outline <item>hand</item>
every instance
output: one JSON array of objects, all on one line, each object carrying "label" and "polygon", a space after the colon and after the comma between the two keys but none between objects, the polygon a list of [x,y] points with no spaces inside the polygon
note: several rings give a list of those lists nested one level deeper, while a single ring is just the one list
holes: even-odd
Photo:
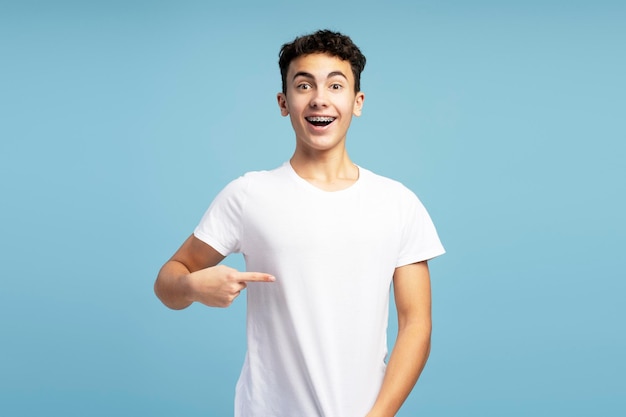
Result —
[{"label": "hand", "polygon": [[272,282],[276,280],[271,274],[256,272],[241,272],[227,266],[221,265],[217,265],[191,273],[187,276],[188,296],[192,302],[196,301],[208,306],[217,307],[226,307],[230,306],[236,297],[239,296],[240,292],[247,287],[247,282]]}]

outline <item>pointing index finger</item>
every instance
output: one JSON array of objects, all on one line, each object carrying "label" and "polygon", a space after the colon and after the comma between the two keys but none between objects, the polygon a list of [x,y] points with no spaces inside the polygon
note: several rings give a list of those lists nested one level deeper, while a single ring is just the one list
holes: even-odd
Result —
[{"label": "pointing index finger", "polygon": [[238,282],[271,282],[275,281],[275,277],[271,274],[256,272],[241,272],[237,278]]}]

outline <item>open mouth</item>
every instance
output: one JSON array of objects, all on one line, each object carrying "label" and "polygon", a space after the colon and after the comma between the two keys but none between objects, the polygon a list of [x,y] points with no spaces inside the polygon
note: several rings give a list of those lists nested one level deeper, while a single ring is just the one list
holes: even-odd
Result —
[{"label": "open mouth", "polygon": [[319,127],[326,126],[333,122],[336,119],[333,117],[317,116],[315,117],[306,117],[306,120],[311,124]]}]

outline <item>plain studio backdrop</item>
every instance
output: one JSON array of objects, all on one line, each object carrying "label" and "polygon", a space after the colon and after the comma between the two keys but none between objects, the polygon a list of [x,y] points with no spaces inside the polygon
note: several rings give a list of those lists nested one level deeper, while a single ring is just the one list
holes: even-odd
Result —
[{"label": "plain studio backdrop", "polygon": [[[448,253],[431,263],[434,307],[433,351],[428,365],[399,416],[626,416],[625,306],[626,192],[626,4],[619,1],[438,1],[389,2],[189,1],[32,1],[0,2],[0,184],[1,188],[0,375],[0,414],[8,416],[230,416],[234,389],[245,351],[245,300],[241,297],[229,310],[195,306],[180,312],[170,311],[155,298],[152,287],[157,271],[191,232],[217,191],[245,171],[273,168],[289,158],[295,143],[289,120],[280,116],[275,97],[281,86],[276,54],[283,42],[323,27],[349,34],[369,59],[361,81],[366,97],[363,116],[353,121],[347,145],[354,162],[404,183],[420,196],[435,222]],[[242,258],[233,256],[226,263],[242,269]],[[397,328],[392,314],[389,331],[391,345]]]}]

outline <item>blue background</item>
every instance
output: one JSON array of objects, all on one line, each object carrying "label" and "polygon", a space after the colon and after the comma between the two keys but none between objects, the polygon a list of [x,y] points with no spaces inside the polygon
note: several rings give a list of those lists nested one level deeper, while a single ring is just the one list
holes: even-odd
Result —
[{"label": "blue background", "polygon": [[[2,193],[0,311],[0,414],[8,416],[58,415],[63,416],[228,416],[245,348],[243,297],[227,310],[194,306],[180,312],[169,311],[154,297],[151,286],[159,268],[187,237],[216,193],[230,180],[248,170],[272,168],[291,157],[294,140],[289,121],[279,115],[274,95],[281,88],[276,56],[282,43],[319,28],[337,29],[351,36],[369,59],[361,82],[366,98],[363,117],[354,120],[348,140],[354,162],[405,183],[418,194],[431,213],[448,253],[432,263],[434,310],[433,351],[426,369],[399,416],[626,416],[625,256],[626,60],[626,5],[619,1],[434,2],[257,2],[237,0],[223,3],[192,1],[0,2],[0,184]],[[242,268],[241,258],[232,257],[227,264]]]}]

